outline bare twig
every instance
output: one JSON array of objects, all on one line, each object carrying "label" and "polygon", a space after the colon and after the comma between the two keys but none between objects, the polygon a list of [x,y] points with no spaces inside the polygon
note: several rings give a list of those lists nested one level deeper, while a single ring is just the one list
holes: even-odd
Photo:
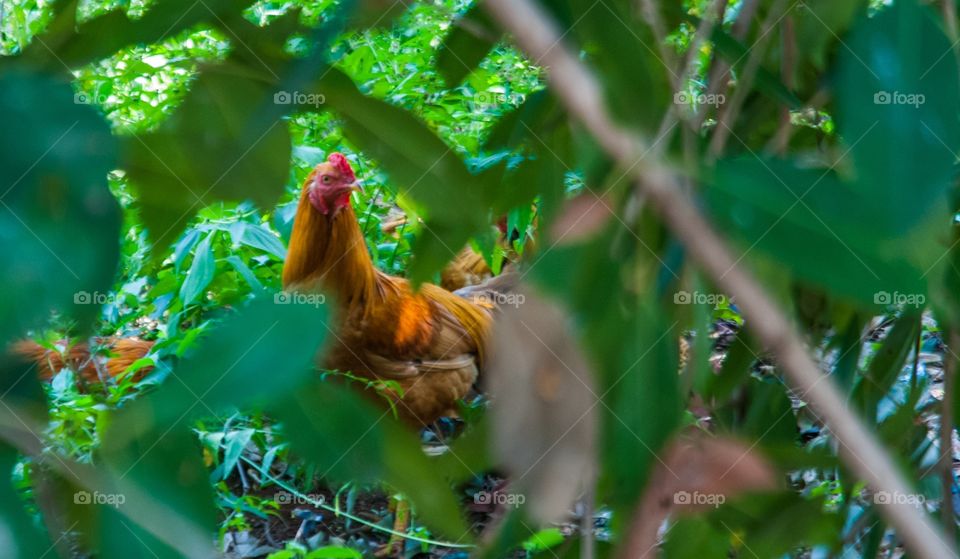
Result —
[{"label": "bare twig", "polygon": [[640,0],[640,5],[642,17],[650,26],[653,33],[662,62],[668,70],[670,80],[672,85],[675,90],[682,86],[682,76],[672,72],[675,65],[675,59],[674,54],[666,43],[666,28],[660,15],[659,8],[653,0]]},{"label": "bare twig", "polygon": [[786,4],[786,0],[776,0],[761,28],[761,36],[751,48],[750,54],[742,75],[738,78],[732,99],[724,105],[711,139],[710,148],[711,158],[715,159],[721,154],[736,122],[743,103],[751,90],[765,50],[764,45],[769,38],[777,20],[777,16]]},{"label": "bare twig", "polygon": [[[751,275],[738,266],[731,250],[690,201],[681,193],[676,176],[671,170],[655,162],[643,161],[644,148],[650,144],[643,138],[618,126],[608,114],[598,81],[568,48],[560,46],[561,34],[549,17],[530,0],[487,0],[485,6],[527,54],[543,63],[552,89],[571,114],[582,122],[607,153],[625,168],[629,168],[644,195],[705,271],[713,277],[721,289],[736,298],[746,318],[746,323],[774,354],[794,386],[825,419],[838,441],[842,458],[854,472],[876,489],[903,495],[912,494],[910,487],[874,435],[852,411],[831,380],[824,376],[806,350],[802,341],[773,300]],[[951,544],[943,540],[940,533],[925,515],[902,499],[894,499],[880,506],[880,510],[897,529],[914,556],[933,559],[957,556]]]},{"label": "bare twig", "polygon": [[[793,16],[786,16],[782,24],[782,38],[783,54],[781,66],[781,79],[784,85],[791,91],[794,87],[794,72],[796,52],[796,41]],[[783,102],[780,109],[780,124],[772,142],[774,152],[781,154],[786,152],[792,132],[791,117],[791,108]]]},{"label": "bare twig", "polygon": [[[712,66],[707,82],[707,96],[715,95],[726,88],[732,66],[721,57],[714,53],[715,62]],[[758,0],[744,0],[731,30],[731,37],[741,41],[746,35],[759,4]],[[694,124],[694,129],[699,129],[702,125],[707,113],[703,112],[697,118]]]},{"label": "bare twig", "polygon": [[[728,0],[714,0],[706,10],[678,70],[679,80],[674,85],[674,90],[679,91],[683,90],[693,74],[696,56],[702,45],[711,35],[714,25],[722,23]],[[669,135],[680,118],[680,108],[675,104],[666,113],[662,120],[656,137],[661,139],[658,143],[658,154],[666,146],[670,144]],[[689,123],[689,130],[699,131],[702,121],[696,114]],[[685,140],[685,146],[691,144],[686,135]],[[648,21],[653,27],[655,22]],[[644,3],[648,3],[652,0],[644,0]],[[703,110],[704,115],[707,110]],[[688,154],[690,150],[685,150]]]},{"label": "bare twig", "polygon": [[944,538],[950,541],[955,541],[956,526],[954,508],[952,496],[954,483],[953,460],[953,427],[955,418],[953,413],[954,397],[954,386],[957,364],[957,357],[955,352],[960,346],[960,332],[954,326],[949,329],[948,348],[945,356],[943,384],[944,395],[941,403],[940,424],[939,429],[940,441],[939,468],[942,485],[941,519],[943,526]]}]

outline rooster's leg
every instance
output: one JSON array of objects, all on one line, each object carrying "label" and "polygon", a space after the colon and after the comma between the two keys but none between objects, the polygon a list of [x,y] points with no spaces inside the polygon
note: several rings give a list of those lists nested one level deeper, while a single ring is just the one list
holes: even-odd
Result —
[{"label": "rooster's leg", "polygon": [[410,519],[410,507],[408,502],[402,495],[394,495],[391,499],[391,507],[394,512],[394,519],[393,533],[386,544],[377,551],[375,555],[378,557],[402,557],[405,539],[399,534],[406,534],[409,527]]}]

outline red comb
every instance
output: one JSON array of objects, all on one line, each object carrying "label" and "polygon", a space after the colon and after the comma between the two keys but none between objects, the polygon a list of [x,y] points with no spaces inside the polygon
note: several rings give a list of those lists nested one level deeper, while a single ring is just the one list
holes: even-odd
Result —
[{"label": "red comb", "polygon": [[354,172],[352,168],[344,155],[338,152],[334,152],[328,156],[328,162],[336,168],[345,179],[352,182],[356,180]]}]

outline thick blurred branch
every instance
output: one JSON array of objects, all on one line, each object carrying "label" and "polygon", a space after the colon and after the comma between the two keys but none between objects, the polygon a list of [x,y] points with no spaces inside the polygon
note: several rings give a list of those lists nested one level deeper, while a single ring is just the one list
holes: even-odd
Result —
[{"label": "thick blurred branch", "polygon": [[[853,471],[877,490],[899,495],[913,494],[912,489],[872,433],[851,410],[832,382],[824,376],[807,352],[801,339],[771,298],[754,278],[740,267],[730,248],[680,190],[676,173],[657,162],[642,160],[648,140],[618,126],[607,112],[599,82],[562,42],[562,34],[549,17],[531,0],[487,0],[485,5],[504,29],[513,34],[518,45],[533,59],[541,61],[552,89],[568,110],[580,120],[608,153],[624,168],[630,169],[640,188],[671,229],[683,242],[696,260],[728,295],[735,297],[746,318],[746,323],[762,343],[772,351],[795,387],[826,421],[837,440],[841,456]],[[939,531],[926,515],[909,504],[907,499],[891,499],[891,503],[882,505],[880,509],[907,544],[913,556],[934,559],[957,556],[952,546],[943,540]]]}]

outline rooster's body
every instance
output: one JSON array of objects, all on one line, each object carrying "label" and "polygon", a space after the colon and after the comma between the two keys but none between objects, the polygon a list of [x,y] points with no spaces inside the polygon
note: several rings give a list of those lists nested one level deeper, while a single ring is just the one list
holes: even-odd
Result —
[{"label": "rooster's body", "polygon": [[350,193],[356,184],[353,173],[342,154],[332,154],[328,162],[320,164],[306,180],[296,215],[283,275],[284,289],[323,293],[334,297],[336,313],[335,334],[325,352],[323,366],[379,380],[396,381],[401,391],[395,395],[396,409],[403,418],[415,424],[428,424],[455,410],[456,401],[468,393],[484,364],[483,350],[492,319],[490,309],[471,302],[435,285],[423,284],[415,293],[407,280],[386,275],[375,268],[366,248],[364,239],[350,202]]}]

